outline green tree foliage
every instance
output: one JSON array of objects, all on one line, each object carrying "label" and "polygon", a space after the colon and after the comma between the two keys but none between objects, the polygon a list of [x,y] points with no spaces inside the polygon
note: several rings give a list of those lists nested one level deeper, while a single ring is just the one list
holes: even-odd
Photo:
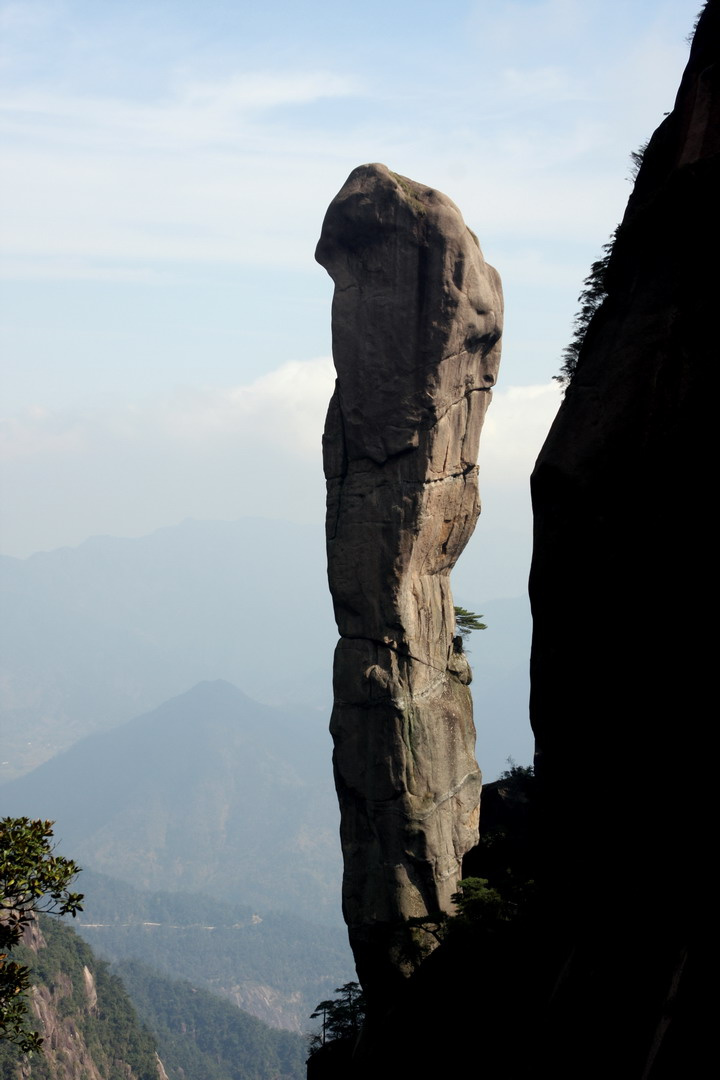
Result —
[{"label": "green tree foliage", "polygon": [[510,760],[509,766],[494,784],[495,822],[482,830],[477,852],[477,869],[484,875],[464,878],[453,897],[457,915],[447,922],[447,933],[492,936],[507,932],[508,925],[532,912],[535,893],[535,851],[533,839],[533,809],[535,793],[535,777],[533,767],[519,766]]},{"label": "green tree foliage", "polygon": [[592,319],[601,306],[607,295],[606,286],[606,274],[618,230],[616,229],[609,240],[603,247],[603,256],[592,264],[589,275],[584,279],[582,290],[578,298],[579,308],[573,320],[573,337],[563,351],[560,373],[552,377],[566,390],[576,371],[579,355]]},{"label": "green tree foliage", "polygon": [[27,1026],[27,992],[30,986],[30,969],[10,957],[8,952],[19,944],[27,927],[38,913],[75,916],[82,908],[82,894],[68,891],[68,885],[80,870],[75,862],[54,854],[51,821],[7,817],[0,820],[0,1039],[10,1041],[25,1053],[40,1051],[42,1042],[40,1035]]},{"label": "green tree foliage", "polygon": [[[584,280],[582,290],[578,298],[579,309],[573,319],[573,338],[563,351],[560,373],[552,377],[562,386],[563,390],[567,389],[576,371],[578,360],[589,326],[595,314],[602,305],[607,295],[607,271],[620,228],[618,225],[607,242],[602,248],[603,254],[601,258],[592,263],[589,275]],[[636,180],[650,140],[646,141],[630,154],[630,174],[628,178],[632,183]]]},{"label": "green tree foliage", "polygon": [[473,631],[486,629],[488,626],[480,621],[483,616],[469,611],[463,607],[455,606],[454,609],[456,624],[456,628],[459,635],[465,640]]},{"label": "green tree foliage", "polygon": [[647,140],[634,151],[630,155],[630,166],[631,174],[628,179],[632,182],[636,180],[644,158],[645,152],[649,144],[649,140]]},{"label": "green tree foliage", "polygon": [[455,920],[457,926],[471,926],[481,922],[487,927],[500,921],[509,921],[512,917],[512,913],[498,890],[490,887],[487,879],[470,877],[462,880],[459,884],[458,890],[452,897],[457,909]]},{"label": "green tree foliage", "polygon": [[[140,1023],[119,977],[111,972],[106,962],[97,959],[88,945],[68,926],[40,915],[38,925],[41,937],[36,950],[21,942],[17,947],[18,958],[29,968],[33,986],[41,989],[47,1005],[58,1018],[53,1047],[46,1047],[44,1053],[29,1065],[21,1061],[16,1047],[8,1043],[0,1043],[0,1080],[19,1080],[29,1075],[34,1080],[57,1080],[58,1076],[72,1076],[78,1080],[88,1077],[85,1070],[80,1068],[79,1059],[87,1055],[92,1059],[98,1074],[107,1080],[127,1080],[131,1074],[136,1080],[157,1080],[158,1072],[153,1037]],[[88,972],[95,989],[96,1001],[88,998]]]},{"label": "green tree foliage", "polygon": [[688,34],[685,39],[688,44],[692,45],[697,28],[701,18],[707,6],[706,2],[696,16],[691,30]]},{"label": "green tree foliage", "polygon": [[169,976],[192,981],[193,986],[235,999],[233,988],[239,984],[257,984],[274,989],[284,1019],[299,1022],[332,987],[327,975],[334,972],[338,984],[352,976],[352,962],[345,929],[335,925],[319,929],[289,913],[266,911],[259,921],[251,907],[217,900],[211,895],[156,892],[150,893],[88,870],[83,876],[86,898],[77,931],[99,952],[115,961],[142,959],[147,964]]},{"label": "green tree foliage", "polygon": [[159,1054],[169,1076],[192,1080],[305,1080],[306,1041],[299,1034],[273,1028],[192,982],[170,979],[133,958],[117,968],[139,1014],[155,1036]]},{"label": "green tree foliage", "polygon": [[357,982],[348,982],[334,991],[339,997],[320,1002],[311,1015],[311,1019],[322,1018],[321,1033],[310,1036],[310,1047],[311,1053],[332,1040],[355,1038],[359,1032],[365,1017],[366,1005],[362,990]]}]

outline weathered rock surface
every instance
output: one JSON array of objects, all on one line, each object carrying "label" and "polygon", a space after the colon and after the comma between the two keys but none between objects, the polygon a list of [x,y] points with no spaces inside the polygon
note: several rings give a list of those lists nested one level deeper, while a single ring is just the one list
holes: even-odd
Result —
[{"label": "weathered rock surface", "polygon": [[356,168],[328,209],[316,255],[335,282],[332,318],[334,360],[338,376],[326,423],[324,449],[327,496],[328,574],[341,639],[335,653],[332,729],[344,859],[343,904],[361,980],[366,985],[413,968],[412,947],[402,920],[449,910],[463,855],[477,840],[481,776],[475,760],[469,664],[454,642],[454,616],[449,574],[475,527],[478,514],[477,459],[480,432],[499,364],[502,309],[500,282],[455,205],[444,195],[374,164]]}]

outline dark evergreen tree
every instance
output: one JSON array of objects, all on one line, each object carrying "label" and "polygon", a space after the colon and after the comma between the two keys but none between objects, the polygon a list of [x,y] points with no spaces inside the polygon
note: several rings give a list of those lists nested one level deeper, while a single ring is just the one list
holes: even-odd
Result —
[{"label": "dark evergreen tree", "polygon": [[454,606],[457,633],[464,639],[467,638],[472,631],[486,629],[488,625],[479,621],[484,617],[459,606]]},{"label": "dark evergreen tree", "polygon": [[321,1032],[310,1039],[310,1049],[313,1051],[333,1040],[355,1038],[359,1032],[365,1017],[366,1005],[362,990],[357,982],[348,982],[334,991],[339,997],[319,1002],[310,1019],[322,1018]]},{"label": "dark evergreen tree", "polygon": [[573,337],[562,353],[563,362],[559,373],[553,377],[565,390],[570,383],[575,373],[581,349],[591,322],[607,296],[606,283],[606,274],[618,230],[617,228],[603,248],[603,256],[592,264],[590,272],[583,282],[583,288],[578,298],[579,309],[574,318],[573,325]]}]

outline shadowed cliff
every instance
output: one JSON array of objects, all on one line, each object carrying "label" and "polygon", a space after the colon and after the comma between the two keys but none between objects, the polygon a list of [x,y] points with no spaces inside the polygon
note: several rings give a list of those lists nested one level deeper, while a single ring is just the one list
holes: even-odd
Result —
[{"label": "shadowed cliff", "polygon": [[[531,668],[531,712],[543,819],[541,861],[547,932],[557,944],[557,981],[542,1029],[543,1052],[552,1057],[555,1074],[594,1076],[665,1077],[688,1070],[697,956],[692,942],[701,934],[702,862],[692,844],[708,818],[702,762],[706,713],[714,694],[708,627],[697,604],[706,592],[714,554],[711,550],[712,431],[710,373],[717,355],[715,320],[718,275],[716,259],[720,165],[719,11],[715,2],[708,5],[700,21],[674,109],[650,139],[605,275],[606,300],[590,324],[566,398],[542,450],[532,479],[535,531],[530,590],[534,622]],[[671,798],[671,790],[692,785],[693,797]]]}]

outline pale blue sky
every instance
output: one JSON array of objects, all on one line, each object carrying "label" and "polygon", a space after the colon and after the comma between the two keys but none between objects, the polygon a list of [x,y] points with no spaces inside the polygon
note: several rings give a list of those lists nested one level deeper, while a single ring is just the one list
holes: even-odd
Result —
[{"label": "pale blue sky", "polygon": [[516,591],[527,550],[527,472],[558,400],[550,378],[558,368],[582,279],[622,213],[628,195],[629,153],[649,136],[673,103],[700,0],[464,0],[446,8],[426,2],[251,4],[236,2],[25,0],[0,5],[0,119],[4,164],[1,184],[4,512],[0,550],[17,555],[79,541],[92,534],[136,535],[187,517],[234,518],[246,514],[315,519],[323,513],[318,438],[330,385],[329,280],[312,258],[326,206],[355,165],[374,160],[446,192],[458,205],[503,279],[506,296],[506,332],[501,380],[488,424],[482,476],[486,515],[496,506],[495,527],[516,533],[523,554],[499,591]]}]

